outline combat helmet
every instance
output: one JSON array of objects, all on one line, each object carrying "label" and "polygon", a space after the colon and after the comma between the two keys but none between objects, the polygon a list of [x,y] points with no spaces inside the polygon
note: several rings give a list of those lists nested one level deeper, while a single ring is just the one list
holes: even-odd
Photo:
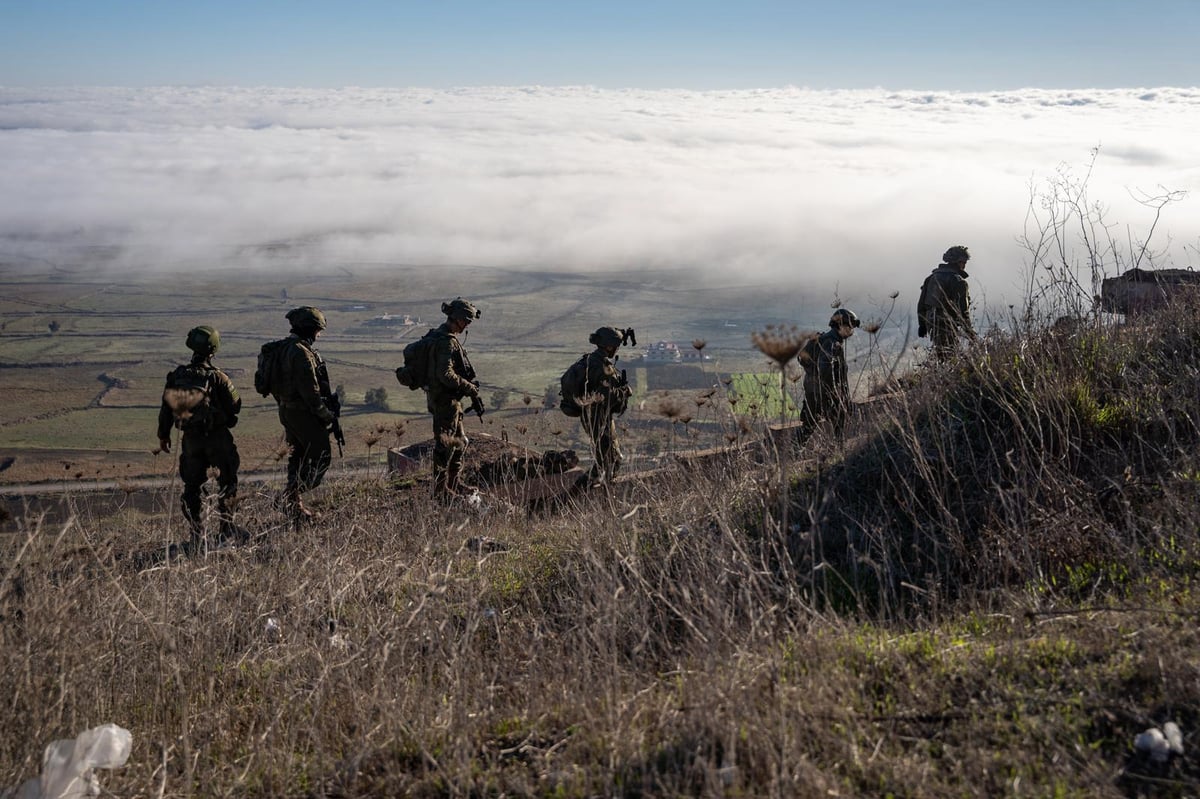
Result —
[{"label": "combat helmet", "polygon": [[588,342],[594,345],[602,347],[616,347],[630,344],[637,346],[636,334],[632,327],[621,329],[610,326],[602,326],[589,335]]},{"label": "combat helmet", "polygon": [[303,306],[292,309],[284,316],[290,323],[293,330],[306,332],[313,331],[320,331],[326,329],[326,319],[320,310],[311,306]]},{"label": "combat helmet", "polygon": [[857,328],[861,326],[860,320],[855,313],[848,309],[844,308],[840,308],[831,315],[829,324],[831,328],[837,328],[843,326],[848,326],[852,328]]},{"label": "combat helmet", "polygon": [[449,302],[444,302],[441,307],[441,311],[450,319],[461,319],[472,320],[480,318],[481,314],[480,310],[469,301],[458,297]]},{"label": "combat helmet", "polygon": [[602,326],[595,330],[588,338],[589,343],[601,347],[613,347],[620,346],[623,342],[623,332],[611,326]]},{"label": "combat helmet", "polygon": [[943,262],[947,264],[963,264],[970,260],[970,255],[967,247],[962,245],[954,245],[945,252],[942,257]]},{"label": "combat helmet", "polygon": [[211,326],[204,325],[193,328],[187,333],[186,346],[195,353],[203,355],[210,355],[216,353],[220,345],[220,339],[219,332]]}]

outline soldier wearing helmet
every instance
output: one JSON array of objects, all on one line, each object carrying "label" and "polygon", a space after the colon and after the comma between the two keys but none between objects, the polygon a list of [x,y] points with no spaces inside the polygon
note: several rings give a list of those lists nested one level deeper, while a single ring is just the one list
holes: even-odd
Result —
[{"label": "soldier wearing helmet", "polygon": [[625,412],[631,392],[624,374],[616,369],[617,350],[623,343],[636,342],[633,329],[620,330],[610,326],[602,326],[589,336],[589,342],[597,348],[585,356],[583,381],[577,401],[582,426],[592,442],[593,462],[588,479],[593,485],[610,483],[624,460],[618,445],[614,417]]},{"label": "soldier wearing helmet", "polygon": [[807,341],[796,358],[804,370],[804,403],[801,413],[801,428],[798,435],[798,443],[802,445],[811,437],[822,419],[830,419],[839,444],[843,443],[845,425],[850,404],[850,393],[844,343],[861,324],[856,314],[848,309],[841,308],[832,313],[829,323],[831,329]]},{"label": "soldier wearing helmet", "polygon": [[330,436],[334,429],[340,430],[337,421],[340,404],[332,390],[325,362],[315,347],[315,341],[327,325],[324,314],[312,305],[291,309],[285,316],[291,328],[280,353],[279,384],[273,392],[278,404],[278,414],[290,452],[287,469],[287,480],[284,492],[277,502],[277,506],[288,514],[295,527],[312,518],[313,514],[303,503],[302,495],[321,484],[332,459]]},{"label": "soldier wearing helmet", "polygon": [[459,336],[464,335],[470,324],[481,316],[479,309],[467,300],[459,297],[442,305],[441,309],[447,318],[433,333],[434,338],[429,358],[430,370],[427,392],[427,408],[432,416],[434,442],[433,461],[433,497],[442,502],[451,502],[460,492],[460,480],[467,442],[463,420],[463,399],[470,399],[479,410],[479,382]]},{"label": "soldier wearing helmet", "polygon": [[977,338],[970,317],[970,299],[965,266],[971,257],[966,246],[956,245],[949,248],[942,256],[943,263],[936,267],[923,283],[917,306],[919,337],[930,337],[935,358],[940,361],[949,360],[957,351],[960,334],[973,341]]},{"label": "soldier wearing helmet", "polygon": [[239,533],[233,518],[236,502],[240,457],[230,430],[237,422],[242,400],[229,377],[213,365],[212,358],[221,345],[218,330],[208,326],[197,326],[188,332],[185,345],[194,353],[189,364],[178,367],[167,375],[158,418],[157,435],[160,450],[170,453],[172,427],[181,430],[179,471],[184,487],[181,500],[182,510],[190,532],[188,551],[198,551],[204,542],[202,507],[202,490],[210,468],[217,470],[218,496],[217,505],[220,536],[225,539]]}]

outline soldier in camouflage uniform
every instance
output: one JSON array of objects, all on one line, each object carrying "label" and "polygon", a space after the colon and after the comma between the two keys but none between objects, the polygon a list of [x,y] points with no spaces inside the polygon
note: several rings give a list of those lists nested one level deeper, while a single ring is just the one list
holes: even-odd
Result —
[{"label": "soldier in camouflage uniform", "polygon": [[597,348],[587,356],[583,394],[578,403],[582,411],[580,418],[582,426],[592,442],[594,462],[588,478],[592,484],[610,483],[624,459],[617,443],[614,417],[625,412],[631,392],[627,382],[615,367],[617,351],[625,338],[624,332],[609,326],[599,328],[589,336],[589,342]]},{"label": "soldier in camouflage uniform", "polygon": [[822,418],[831,420],[839,445],[844,441],[844,430],[850,404],[850,393],[844,343],[860,325],[860,320],[852,311],[842,308],[834,312],[830,319],[830,330],[807,342],[798,355],[798,359],[804,370],[804,404],[801,414],[801,428],[798,434],[798,443],[802,445],[810,438]]},{"label": "soldier in camouflage uniform", "polygon": [[970,299],[965,266],[970,257],[967,247],[958,245],[949,248],[943,255],[943,263],[936,267],[923,283],[917,307],[919,337],[930,336],[934,357],[940,361],[946,361],[957,353],[960,333],[973,341],[977,338],[970,317]]},{"label": "soldier in camouflage uniform", "polygon": [[448,503],[460,494],[460,479],[467,442],[463,421],[463,399],[470,398],[477,413],[483,409],[479,396],[479,383],[459,337],[481,313],[472,303],[460,297],[442,305],[441,309],[448,319],[434,331],[434,340],[429,357],[429,376],[426,389],[428,410],[432,415],[434,444],[433,457],[433,498]]},{"label": "soldier in camouflage uniform", "polygon": [[320,485],[331,462],[330,434],[337,423],[337,400],[331,389],[325,364],[315,347],[315,340],[326,327],[325,317],[319,309],[308,305],[290,310],[286,316],[292,327],[281,355],[280,380],[277,397],[279,419],[284,428],[286,441],[290,448],[285,492],[281,498],[283,507],[296,526],[312,518],[312,513],[303,503],[302,494]]},{"label": "soldier in camouflage uniform", "polygon": [[187,335],[186,345],[193,353],[191,362],[172,371],[167,376],[158,418],[157,437],[162,451],[171,452],[171,427],[181,430],[179,470],[184,485],[181,506],[191,534],[190,547],[196,550],[203,542],[202,489],[211,467],[217,470],[219,527],[222,538],[238,534],[233,517],[238,485],[239,454],[230,431],[237,423],[241,407],[239,394],[229,377],[211,363],[221,343],[218,331],[208,326],[194,327]]}]

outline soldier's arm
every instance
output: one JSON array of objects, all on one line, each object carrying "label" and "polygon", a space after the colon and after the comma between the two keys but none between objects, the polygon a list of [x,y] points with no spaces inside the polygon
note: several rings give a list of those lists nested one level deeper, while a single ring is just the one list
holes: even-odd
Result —
[{"label": "soldier's arm", "polygon": [[236,426],[242,405],[241,399],[236,387],[231,380],[225,373],[218,371],[217,386],[217,402],[226,419],[227,426],[231,428]]},{"label": "soldier's arm", "polygon": [[[164,397],[161,403],[157,424],[157,438],[160,444],[160,446],[165,440],[168,444],[163,450],[169,451],[169,443],[173,424],[173,414]],[[173,373],[169,373],[167,377],[165,388],[170,388],[173,384]]]},{"label": "soldier's arm", "polygon": [[441,385],[464,396],[474,396],[479,392],[474,384],[457,374],[454,368],[453,355],[454,344],[449,336],[443,336],[436,341],[434,347],[434,369],[432,377]]},{"label": "soldier's arm", "polygon": [[317,376],[314,356],[301,345],[296,345],[290,349],[288,364],[291,381],[301,401],[313,414],[326,421],[332,420],[332,414],[322,401]]},{"label": "soldier's arm", "polygon": [[963,329],[971,339],[977,338],[973,325],[970,312],[971,306],[969,291],[969,287],[963,279],[960,301],[960,321]]}]

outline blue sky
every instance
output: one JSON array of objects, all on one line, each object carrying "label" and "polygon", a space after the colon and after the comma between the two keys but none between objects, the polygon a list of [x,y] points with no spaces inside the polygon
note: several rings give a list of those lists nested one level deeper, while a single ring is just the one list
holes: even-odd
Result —
[{"label": "blue sky", "polygon": [[0,86],[114,85],[121,86],[186,85],[339,87],[527,85],[713,89],[793,86],[949,90],[1194,86],[1200,84],[1200,57],[1193,41],[1200,30],[1200,3],[1195,0],[1027,2],[949,2],[942,0],[832,2],[688,2],[644,0],[637,2],[383,2],[375,0],[207,0],[196,3],[0,0]]}]

